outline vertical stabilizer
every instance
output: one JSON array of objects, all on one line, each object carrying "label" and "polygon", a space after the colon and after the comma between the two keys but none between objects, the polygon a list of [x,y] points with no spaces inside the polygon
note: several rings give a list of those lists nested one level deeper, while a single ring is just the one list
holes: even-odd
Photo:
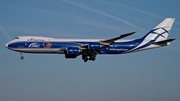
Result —
[{"label": "vertical stabilizer", "polygon": [[152,40],[157,41],[166,40],[169,34],[173,24],[175,20],[175,18],[167,18],[164,20],[158,25],[147,34],[143,37],[143,39],[148,40]]}]

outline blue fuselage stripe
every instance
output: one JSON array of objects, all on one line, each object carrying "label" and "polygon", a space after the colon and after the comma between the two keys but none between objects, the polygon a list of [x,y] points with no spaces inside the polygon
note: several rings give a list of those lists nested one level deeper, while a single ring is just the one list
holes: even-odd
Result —
[{"label": "blue fuselage stripe", "polygon": [[[24,42],[18,42],[12,43],[8,45],[8,48],[25,49],[59,49],[68,47],[81,46],[81,45],[90,43],[92,42],[32,42],[26,41]],[[125,52],[130,50],[134,48],[139,45],[139,42],[140,44],[142,40],[132,40],[134,41],[122,42],[117,42],[112,45],[108,46],[109,47],[101,48],[101,51],[100,49],[99,54],[118,54],[125,53]]]}]

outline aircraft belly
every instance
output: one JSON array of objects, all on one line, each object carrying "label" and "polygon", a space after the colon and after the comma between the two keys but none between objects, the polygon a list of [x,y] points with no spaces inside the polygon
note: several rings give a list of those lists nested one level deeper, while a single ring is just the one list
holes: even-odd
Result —
[{"label": "aircraft belly", "polygon": [[36,48],[38,49],[32,48],[34,49],[24,48],[19,49],[21,48],[13,48],[10,50],[13,50],[19,52],[32,53],[47,53],[52,54],[50,53],[54,54],[52,53],[59,54],[63,54],[64,52],[65,51],[61,51],[58,49],[42,49]]}]

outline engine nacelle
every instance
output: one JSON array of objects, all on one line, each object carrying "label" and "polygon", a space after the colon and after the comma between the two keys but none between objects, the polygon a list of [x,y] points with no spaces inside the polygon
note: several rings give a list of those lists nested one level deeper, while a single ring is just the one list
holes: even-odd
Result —
[{"label": "engine nacelle", "polygon": [[75,55],[75,56],[79,55],[80,51],[79,48],[75,47],[68,47],[66,50],[66,54],[69,55]]},{"label": "engine nacelle", "polygon": [[98,42],[92,42],[88,44],[88,49],[91,50],[100,50],[101,48],[101,44]]}]

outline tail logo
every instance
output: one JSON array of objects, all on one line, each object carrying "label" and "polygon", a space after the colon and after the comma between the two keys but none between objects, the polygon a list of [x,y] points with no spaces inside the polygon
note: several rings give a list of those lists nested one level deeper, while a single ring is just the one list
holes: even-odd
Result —
[{"label": "tail logo", "polygon": [[[162,28],[157,28],[150,31],[149,34],[157,34],[157,35],[154,40],[155,40],[161,36],[161,37],[165,38],[167,38],[163,35],[167,33],[168,34],[169,34],[169,30],[168,32],[165,28],[161,27]],[[163,32],[162,33],[158,33],[159,30],[163,30]]]}]

